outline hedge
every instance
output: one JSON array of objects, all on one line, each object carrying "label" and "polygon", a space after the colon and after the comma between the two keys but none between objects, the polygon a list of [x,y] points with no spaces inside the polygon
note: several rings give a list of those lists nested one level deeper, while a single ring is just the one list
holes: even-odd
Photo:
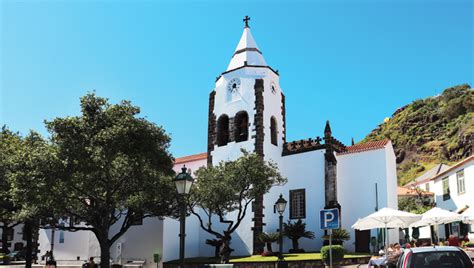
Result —
[{"label": "hedge", "polygon": [[[333,263],[337,263],[343,260],[345,252],[344,248],[340,245],[332,245],[332,257]],[[322,258],[324,262],[328,264],[330,256],[329,255],[329,251],[330,247],[328,246],[323,246],[321,249]]]}]

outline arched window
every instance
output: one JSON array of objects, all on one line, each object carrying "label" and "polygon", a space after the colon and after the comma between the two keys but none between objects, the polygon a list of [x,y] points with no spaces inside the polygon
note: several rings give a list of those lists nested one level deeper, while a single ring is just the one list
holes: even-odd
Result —
[{"label": "arched window", "polygon": [[247,112],[243,111],[239,111],[236,115],[234,119],[234,125],[235,133],[234,131],[235,141],[238,142],[244,141],[248,140],[248,123],[249,121]]},{"label": "arched window", "polygon": [[220,116],[217,122],[217,144],[218,146],[222,146],[226,145],[229,141],[229,117],[225,114]]},{"label": "arched window", "polygon": [[277,122],[275,118],[276,117],[271,117],[270,123],[271,139],[271,143],[274,145],[278,145],[277,136],[278,138],[277,131]]}]

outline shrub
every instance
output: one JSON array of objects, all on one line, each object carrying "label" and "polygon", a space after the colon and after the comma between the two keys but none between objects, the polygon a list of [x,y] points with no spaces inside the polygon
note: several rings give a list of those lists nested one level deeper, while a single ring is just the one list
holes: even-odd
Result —
[{"label": "shrub", "polygon": [[474,242],[467,242],[462,245],[465,247],[469,247],[470,248],[474,247]]},{"label": "shrub", "polygon": [[[337,263],[343,260],[345,252],[344,248],[340,245],[333,245],[332,248],[332,257],[333,263]],[[330,259],[329,253],[330,247],[328,246],[323,246],[321,249],[321,253],[323,261],[327,264],[329,264],[329,257]]]}]

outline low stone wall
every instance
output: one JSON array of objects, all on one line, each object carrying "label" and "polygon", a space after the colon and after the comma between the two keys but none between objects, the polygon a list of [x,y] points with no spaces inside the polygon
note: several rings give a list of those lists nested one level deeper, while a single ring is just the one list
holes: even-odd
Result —
[{"label": "low stone wall", "polygon": [[[277,268],[277,262],[248,262],[246,263],[234,263],[227,265],[218,265],[190,264],[186,264],[186,268],[209,268],[216,267],[226,268],[230,267],[237,268]],[[320,260],[311,260],[307,261],[287,261],[288,268],[321,268],[328,267]],[[367,264],[371,257],[363,257],[361,258],[351,258],[345,259],[338,265],[348,265]],[[179,264],[163,264],[163,268],[179,268]],[[337,267],[336,265],[332,267]]]}]

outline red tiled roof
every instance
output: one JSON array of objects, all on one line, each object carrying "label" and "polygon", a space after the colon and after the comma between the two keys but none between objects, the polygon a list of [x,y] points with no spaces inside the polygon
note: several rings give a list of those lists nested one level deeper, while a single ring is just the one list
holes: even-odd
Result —
[{"label": "red tiled roof", "polygon": [[[414,189],[410,189],[412,188],[398,186],[397,189],[397,195],[400,196],[414,196],[418,195],[417,191]],[[434,193],[425,191],[422,191],[422,195],[427,195],[431,196],[435,194]]]},{"label": "red tiled roof", "polygon": [[202,160],[207,158],[207,153],[199,153],[201,154],[196,154],[182,157],[178,158],[176,158],[174,164],[178,164],[195,161]]},{"label": "red tiled roof", "polygon": [[367,142],[362,144],[358,144],[346,147],[346,150],[336,154],[339,155],[344,155],[348,154],[357,153],[374,150],[381,149],[385,147],[390,141],[391,140],[385,139],[384,140]]}]

